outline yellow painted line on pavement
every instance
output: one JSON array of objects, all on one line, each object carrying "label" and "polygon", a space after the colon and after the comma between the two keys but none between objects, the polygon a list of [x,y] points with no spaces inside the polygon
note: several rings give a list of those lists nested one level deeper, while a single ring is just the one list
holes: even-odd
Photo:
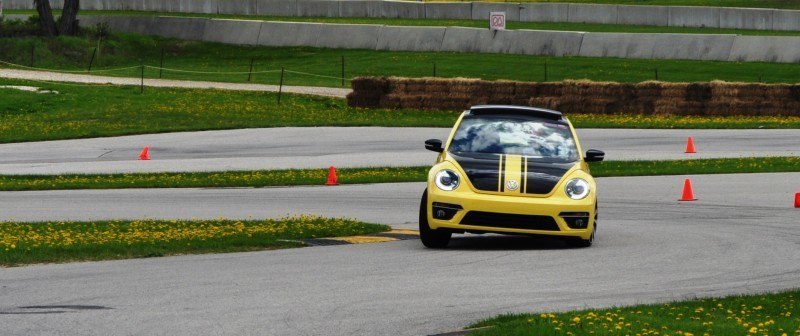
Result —
[{"label": "yellow painted line on pavement", "polygon": [[415,230],[405,229],[394,229],[385,233],[394,234],[400,234],[415,235],[419,235],[419,231]]},{"label": "yellow painted line on pavement", "polygon": [[397,241],[397,238],[384,237],[372,236],[352,236],[348,237],[344,237],[326,238],[330,240],[343,241],[352,244],[380,243],[384,242]]}]

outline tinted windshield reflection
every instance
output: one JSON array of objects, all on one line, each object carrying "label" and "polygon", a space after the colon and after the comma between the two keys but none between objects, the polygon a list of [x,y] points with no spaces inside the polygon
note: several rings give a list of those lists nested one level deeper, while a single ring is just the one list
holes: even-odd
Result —
[{"label": "tinted windshield reflection", "polygon": [[458,128],[448,150],[457,154],[479,153],[494,154],[513,154],[526,156],[544,161],[557,162],[573,162],[579,160],[576,145],[569,128],[567,125],[546,120],[530,118],[522,118],[514,116],[465,116]]}]

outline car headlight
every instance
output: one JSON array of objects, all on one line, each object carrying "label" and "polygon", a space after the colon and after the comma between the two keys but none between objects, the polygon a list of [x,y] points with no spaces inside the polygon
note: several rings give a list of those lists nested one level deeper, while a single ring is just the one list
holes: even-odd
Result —
[{"label": "car headlight", "polygon": [[451,191],[455,189],[459,186],[460,178],[458,174],[454,171],[445,169],[437,173],[435,177],[435,183],[438,188],[445,191]]},{"label": "car headlight", "polygon": [[588,182],[580,178],[576,178],[571,180],[567,182],[565,189],[566,194],[572,199],[579,200],[584,199],[588,195],[590,191],[590,187]]}]

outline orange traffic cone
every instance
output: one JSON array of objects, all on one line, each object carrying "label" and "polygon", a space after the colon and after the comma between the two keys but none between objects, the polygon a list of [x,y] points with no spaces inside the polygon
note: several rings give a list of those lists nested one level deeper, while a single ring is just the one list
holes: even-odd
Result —
[{"label": "orange traffic cone", "polygon": [[338,178],[334,166],[330,166],[329,168],[329,172],[326,184],[324,185],[330,186],[334,186],[338,185]]},{"label": "orange traffic cone", "polygon": [[139,156],[139,160],[150,160],[149,151],[149,146],[145,146],[143,150],[141,152]]},{"label": "orange traffic cone", "polygon": [[693,139],[692,137],[688,137],[687,144],[686,148],[685,153],[696,153],[696,152]]},{"label": "orange traffic cone", "polygon": [[694,201],[698,199],[694,197],[691,182],[689,178],[685,179],[683,191],[681,199],[678,200],[680,201]]},{"label": "orange traffic cone", "polygon": [[800,193],[796,193],[795,195],[795,199],[794,206],[796,208],[800,208]]}]

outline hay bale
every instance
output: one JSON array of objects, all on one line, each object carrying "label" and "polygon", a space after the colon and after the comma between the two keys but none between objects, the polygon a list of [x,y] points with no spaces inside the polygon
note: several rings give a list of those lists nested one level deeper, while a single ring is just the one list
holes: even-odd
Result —
[{"label": "hay bale", "polygon": [[661,82],[653,81],[647,81],[633,84],[636,96],[640,99],[644,98],[651,99],[656,99],[661,96],[661,92],[663,87]]},{"label": "hay bale", "polygon": [[532,97],[539,95],[539,85],[542,83],[528,82],[517,82],[515,86],[515,90],[514,97],[517,99],[521,99],[525,98],[529,99]]},{"label": "hay bale", "polygon": [[564,83],[559,83],[547,82],[545,83],[539,83],[538,88],[538,96],[543,97],[559,97],[563,95]]},{"label": "hay bale", "polygon": [[710,83],[692,83],[687,86],[685,99],[690,102],[703,102],[710,101],[712,97],[712,88]]}]

